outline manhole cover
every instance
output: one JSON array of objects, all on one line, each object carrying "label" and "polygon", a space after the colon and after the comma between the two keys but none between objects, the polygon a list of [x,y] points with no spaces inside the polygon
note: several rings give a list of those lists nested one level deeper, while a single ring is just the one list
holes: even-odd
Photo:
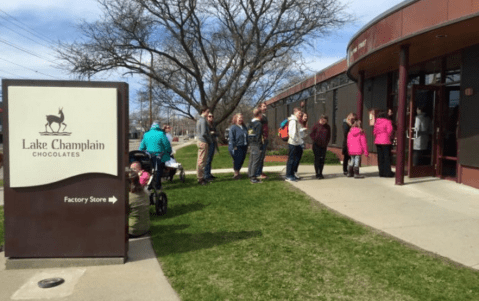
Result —
[{"label": "manhole cover", "polygon": [[49,279],[44,279],[38,282],[38,286],[41,288],[50,288],[55,287],[64,283],[64,279],[62,278],[47,278]]}]

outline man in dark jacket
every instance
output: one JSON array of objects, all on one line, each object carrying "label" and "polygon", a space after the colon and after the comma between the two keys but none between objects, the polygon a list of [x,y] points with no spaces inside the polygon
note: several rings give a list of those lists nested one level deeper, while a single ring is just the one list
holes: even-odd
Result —
[{"label": "man in dark jacket", "polygon": [[261,120],[262,112],[259,108],[255,108],[253,112],[254,117],[248,126],[248,143],[250,147],[250,156],[248,169],[248,173],[250,180],[252,184],[261,183],[261,180],[258,179],[256,174],[261,158],[261,148],[263,144],[262,125]]},{"label": "man in dark jacket", "polygon": [[331,135],[331,129],[328,123],[328,118],[326,115],[322,115],[319,120],[317,124],[313,127],[310,136],[313,142],[314,164],[317,179],[324,179],[323,173],[322,175],[326,155],[327,147],[329,143]]}]

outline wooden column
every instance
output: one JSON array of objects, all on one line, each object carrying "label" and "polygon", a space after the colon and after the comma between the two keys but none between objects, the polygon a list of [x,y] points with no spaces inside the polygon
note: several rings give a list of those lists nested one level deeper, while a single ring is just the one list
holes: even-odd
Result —
[{"label": "wooden column", "polygon": [[397,151],[396,170],[396,174],[395,185],[404,185],[404,167],[406,163],[405,160],[405,153],[406,139],[405,139],[406,121],[407,90],[409,57],[409,45],[402,46],[400,51],[399,70],[398,97],[398,117],[397,124],[398,122],[397,135]]},{"label": "wooden column", "polygon": [[359,74],[357,85],[358,90],[357,91],[357,112],[358,118],[361,122],[362,124],[363,114],[363,110],[364,90],[364,71],[360,71]]}]

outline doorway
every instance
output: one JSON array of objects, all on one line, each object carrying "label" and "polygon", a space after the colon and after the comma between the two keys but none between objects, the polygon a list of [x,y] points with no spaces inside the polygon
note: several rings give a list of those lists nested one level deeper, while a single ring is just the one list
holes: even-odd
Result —
[{"label": "doorway", "polygon": [[407,134],[409,142],[408,155],[408,176],[412,178],[428,176],[434,176],[453,180],[457,180],[457,136],[459,109],[460,90],[459,86],[452,86],[446,87],[442,86],[413,85],[409,110],[409,124]]},{"label": "doorway", "polygon": [[451,86],[449,87],[445,87],[444,100],[441,104],[442,109],[441,116],[441,135],[439,135],[438,166],[438,170],[437,172],[439,177],[452,180],[457,181],[457,152],[458,147],[457,143],[459,114],[460,86]]},{"label": "doorway", "polygon": [[438,134],[440,130],[439,124],[440,96],[441,88],[436,86],[431,86],[413,85],[409,110],[409,125],[407,135],[409,141],[408,156],[408,174],[409,178],[423,177],[428,176],[436,176],[437,172],[437,154]]}]

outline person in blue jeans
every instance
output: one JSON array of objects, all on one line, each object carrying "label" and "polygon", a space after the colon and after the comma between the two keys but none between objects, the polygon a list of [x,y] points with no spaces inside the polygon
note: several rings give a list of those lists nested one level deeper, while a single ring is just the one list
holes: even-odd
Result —
[{"label": "person in blue jeans", "polygon": [[232,177],[235,179],[240,179],[240,170],[242,167],[247,153],[248,143],[248,134],[246,126],[244,124],[243,115],[242,113],[238,113],[234,115],[232,120],[232,124],[229,131],[229,141],[228,148],[229,152],[233,159],[234,176]]},{"label": "person in blue jeans", "polygon": [[300,134],[300,131],[302,127],[300,121],[302,117],[302,110],[298,107],[293,108],[293,115],[288,118],[288,136],[289,134],[288,143],[289,152],[288,159],[286,169],[286,181],[296,181],[300,179],[293,173],[297,170],[303,153],[303,149],[302,145],[304,142]]},{"label": "person in blue jeans", "polygon": [[207,157],[206,162],[204,174],[204,179],[207,180],[212,180],[216,178],[216,177],[211,174],[211,166],[215,151],[218,148],[217,143],[217,133],[216,126],[214,122],[214,118],[213,113],[210,112],[207,116],[208,127],[209,127],[211,137],[213,142],[212,143],[208,145]]}]

